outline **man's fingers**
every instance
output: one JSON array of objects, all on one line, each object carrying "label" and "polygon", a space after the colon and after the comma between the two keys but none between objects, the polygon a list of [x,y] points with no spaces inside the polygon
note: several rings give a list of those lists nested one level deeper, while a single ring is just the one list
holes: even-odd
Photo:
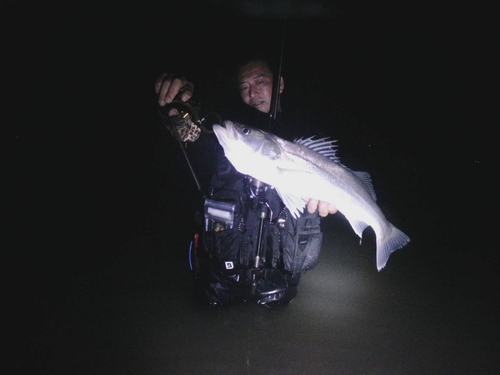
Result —
[{"label": "man's fingers", "polygon": [[307,202],[307,211],[312,214],[313,213],[318,209],[318,205],[319,201],[314,199],[309,199]]},{"label": "man's fingers", "polygon": [[319,201],[315,199],[309,199],[307,202],[307,210],[309,213],[313,213],[317,210],[319,215],[322,217],[325,217],[330,214],[335,214],[338,210],[335,205],[331,203],[323,201]]},{"label": "man's fingers", "polygon": [[174,74],[162,73],[157,79],[155,83],[155,89],[158,96],[158,101],[159,105],[163,106],[166,104],[170,103],[178,96],[183,101],[187,101],[193,96],[194,86],[192,82],[188,81],[183,77],[172,75]]},{"label": "man's fingers", "polygon": [[180,98],[182,101],[186,101],[190,99],[192,97],[194,89],[194,85],[191,82],[187,81],[186,81],[180,89],[179,94]]},{"label": "man's fingers", "polygon": [[157,94],[158,92],[158,102],[160,106],[164,106],[167,103],[171,102],[170,98],[168,95],[172,82],[172,75],[163,73],[158,79],[156,82],[156,86],[158,89]]},{"label": "man's fingers", "polygon": [[159,94],[161,87],[165,77],[167,76],[167,73],[162,73],[155,81],[155,93],[158,94]]},{"label": "man's fingers", "polygon": [[331,203],[327,202],[319,202],[326,204],[326,209],[329,215],[330,214],[334,214],[338,212],[338,210],[336,206]]},{"label": "man's fingers", "polygon": [[318,214],[322,217],[326,217],[329,213],[328,206],[329,205],[325,202],[320,201],[318,204]]}]

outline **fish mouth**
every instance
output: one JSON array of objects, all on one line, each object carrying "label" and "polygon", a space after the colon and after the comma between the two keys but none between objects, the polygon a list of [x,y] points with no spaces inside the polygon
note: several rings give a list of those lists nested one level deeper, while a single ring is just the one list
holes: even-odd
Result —
[{"label": "fish mouth", "polygon": [[229,121],[225,121],[222,126],[218,125],[214,125],[213,129],[216,133],[217,134],[224,134],[225,138],[229,139],[230,140],[236,140],[239,138],[238,135],[236,128],[233,123]]},{"label": "fish mouth", "polygon": [[214,124],[213,126],[213,130],[219,142],[223,147],[227,146],[227,142],[233,140],[237,140],[238,138],[238,134],[235,127],[231,122],[227,121],[226,121],[222,124],[224,125]]},{"label": "fish mouth", "polygon": [[233,139],[234,140],[238,138],[238,135],[235,126],[230,122],[225,122],[226,134],[229,139]]}]

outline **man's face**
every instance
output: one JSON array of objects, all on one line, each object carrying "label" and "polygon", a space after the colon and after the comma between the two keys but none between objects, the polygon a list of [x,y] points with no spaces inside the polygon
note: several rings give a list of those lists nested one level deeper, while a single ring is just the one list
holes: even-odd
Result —
[{"label": "man's face", "polygon": [[[273,75],[266,63],[261,61],[252,61],[242,66],[238,72],[238,85],[241,98],[246,104],[262,112],[266,113],[270,113],[272,95]],[[283,82],[280,83],[280,94],[283,89]]]}]

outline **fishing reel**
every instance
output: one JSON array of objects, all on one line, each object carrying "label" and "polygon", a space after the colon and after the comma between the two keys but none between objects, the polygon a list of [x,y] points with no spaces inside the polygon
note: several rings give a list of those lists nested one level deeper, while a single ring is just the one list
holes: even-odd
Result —
[{"label": "fishing reel", "polygon": [[255,198],[257,200],[261,200],[265,199],[265,196],[267,191],[270,187],[270,186],[261,181],[250,176],[246,176],[248,191],[251,198]]},{"label": "fishing reel", "polygon": [[158,112],[164,124],[172,134],[174,137],[178,137],[183,142],[194,142],[200,135],[201,131],[199,114],[200,110],[200,106],[198,103],[191,101],[184,102],[180,100],[174,100],[174,101],[162,107],[158,105]]},{"label": "fishing reel", "polygon": [[[259,209],[262,218],[266,217],[277,225],[281,229],[285,228],[288,216],[287,212],[284,205],[280,208],[274,206],[274,211],[267,201],[269,191],[273,189],[271,186],[259,180],[247,175],[245,176],[246,190],[250,197],[251,204],[251,208],[255,210]],[[274,216],[276,212],[278,215]]]},{"label": "fishing reel", "polygon": [[158,112],[165,126],[167,127],[174,137],[178,137],[183,142],[194,142],[200,136],[201,132],[209,133],[213,133],[213,131],[208,129],[206,123],[210,124],[210,129],[213,124],[222,124],[222,117],[217,113],[210,111],[202,115],[201,107],[200,103],[190,100],[185,102],[180,100],[174,100],[174,101],[162,107],[158,105]]},{"label": "fishing reel", "polygon": [[250,198],[251,204],[251,208],[254,210],[259,209],[261,212],[261,216],[266,217],[270,211],[272,217],[272,211],[267,201],[267,192],[271,187],[263,182],[259,180],[247,175],[245,178],[246,182],[246,188]]}]

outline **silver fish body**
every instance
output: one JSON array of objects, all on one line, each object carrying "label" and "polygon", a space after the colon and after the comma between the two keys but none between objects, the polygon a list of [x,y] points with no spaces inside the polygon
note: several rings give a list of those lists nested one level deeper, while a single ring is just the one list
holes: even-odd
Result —
[{"label": "silver fish body", "polygon": [[384,268],[391,253],[401,248],[410,241],[409,237],[393,225],[387,220],[376,202],[376,197],[369,174],[365,172],[354,172],[340,163],[335,153],[334,142],[323,139],[315,140],[311,138],[289,142],[274,135],[249,126],[225,120],[224,126],[214,125],[213,129],[228,159],[239,172],[261,181],[275,188],[284,203],[296,218],[304,211],[306,199],[310,198],[333,203],[349,222],[355,233],[361,238],[364,230],[370,225],[376,234],[376,254],[378,271]]}]

